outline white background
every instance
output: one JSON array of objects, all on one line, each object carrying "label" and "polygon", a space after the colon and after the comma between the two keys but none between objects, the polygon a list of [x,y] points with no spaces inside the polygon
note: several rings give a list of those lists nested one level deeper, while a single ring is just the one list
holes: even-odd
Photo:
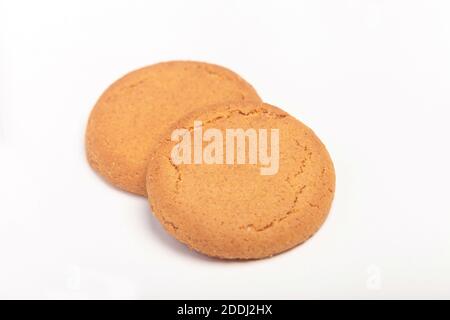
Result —
[{"label": "white background", "polygon": [[[425,0],[311,1],[36,1],[0,0],[1,69],[0,118],[0,298],[450,298],[450,150],[450,2]],[[88,166],[84,152],[84,131],[89,112],[103,90],[114,80],[135,68],[170,59],[191,59],[221,64],[236,71],[253,84],[265,101],[283,108],[313,128],[329,148],[337,170],[337,193],[330,217],[317,235],[304,245],[272,259],[245,263],[216,261],[191,252],[167,235],[152,216],[145,199],[116,190],[101,180]]]}]

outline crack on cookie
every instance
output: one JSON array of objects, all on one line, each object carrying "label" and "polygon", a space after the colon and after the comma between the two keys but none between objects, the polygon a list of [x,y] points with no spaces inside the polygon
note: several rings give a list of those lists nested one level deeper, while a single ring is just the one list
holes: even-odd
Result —
[{"label": "crack on cookie", "polygon": [[149,78],[145,78],[141,79],[135,82],[128,85],[121,90],[131,89],[135,88],[141,85],[147,81],[148,79]]},{"label": "crack on cookie", "polygon": [[[252,231],[259,232],[264,231],[272,227],[276,224],[286,219],[290,215],[296,211],[295,208],[300,196],[303,192],[306,187],[306,185],[301,186],[298,190],[295,185],[291,182],[291,179],[295,179],[297,177],[301,174],[303,174],[308,162],[312,160],[312,153],[306,145],[302,145],[297,139],[294,139],[295,144],[299,147],[304,151],[307,152],[305,157],[301,160],[299,170],[293,174],[286,177],[285,182],[293,189],[295,193],[295,197],[290,209],[280,218],[275,219],[261,228],[257,228],[252,224],[247,225],[240,228],[241,229],[254,230]],[[311,203],[307,203],[312,207]],[[314,207],[319,207],[314,205]]]},{"label": "crack on cookie", "polygon": [[179,186],[182,180],[181,175],[180,169],[179,166],[175,165],[170,157],[166,158],[168,159],[171,166],[175,169],[177,176],[175,183],[175,188],[177,194],[179,191]]},{"label": "crack on cookie", "polygon": [[163,216],[161,216],[161,220],[162,220],[164,225],[166,226],[170,226],[175,232],[179,229],[177,225],[176,227],[176,224],[168,220]]},{"label": "crack on cookie", "polygon": [[312,202],[307,202],[310,207],[315,208],[320,208],[319,205],[311,203]]},{"label": "crack on cookie", "polygon": [[256,228],[253,224],[249,224],[240,228],[241,229],[251,230],[255,232],[261,232],[266,230],[281,222],[287,218],[287,217],[295,212],[296,212],[295,208],[302,193],[307,186],[303,185],[296,191],[294,200],[289,210],[284,213],[282,217],[273,220],[269,223],[260,228]]},{"label": "crack on cookie", "polygon": [[[267,116],[278,118],[285,118],[289,115],[285,114],[271,112],[263,108],[258,108],[260,109],[254,109],[247,112],[242,111],[241,109],[237,109],[229,110],[226,114],[220,115],[208,120],[202,121],[203,125],[205,125],[213,123],[220,120],[224,120],[228,119],[232,117],[232,115],[237,114],[247,117],[252,116],[256,114],[263,114]],[[192,131],[195,127],[191,126],[186,128],[188,131]]]}]

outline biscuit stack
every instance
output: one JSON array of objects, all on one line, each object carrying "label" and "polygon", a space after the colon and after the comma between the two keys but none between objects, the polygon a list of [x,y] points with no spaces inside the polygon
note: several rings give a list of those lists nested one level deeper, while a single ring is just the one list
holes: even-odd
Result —
[{"label": "biscuit stack", "polygon": [[[322,225],[330,210],[335,188],[335,177],[333,165],[326,148],[312,130],[282,110],[263,102],[252,86],[235,73],[217,65],[188,61],[174,61],[157,64],[131,72],[111,85],[102,95],[91,112],[86,131],[86,153],[91,167],[113,185],[126,191],[148,197],[152,212],[171,235],[191,248],[208,256],[226,259],[256,259],[268,257],[292,248],[310,238]],[[279,133],[279,162],[276,174],[262,176],[259,163],[231,163],[227,162],[183,164],[175,163],[170,154],[179,141],[173,141],[172,133],[179,128],[192,132],[194,121],[201,121],[203,132],[211,127],[225,132],[228,128],[252,129],[277,129]]]}]

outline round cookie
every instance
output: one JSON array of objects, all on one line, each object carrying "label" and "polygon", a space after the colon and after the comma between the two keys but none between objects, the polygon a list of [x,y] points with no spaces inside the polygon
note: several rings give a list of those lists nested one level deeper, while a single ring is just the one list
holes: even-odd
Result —
[{"label": "round cookie", "polygon": [[[332,161],[325,147],[312,130],[280,109],[264,103],[241,102],[223,104],[195,111],[179,120],[163,137],[160,144],[150,158],[147,173],[147,190],[153,213],[168,232],[181,242],[193,249],[209,256],[225,259],[257,259],[271,256],[287,250],[307,240],[318,230],[325,220],[331,207],[335,186],[335,175]],[[274,167],[267,162],[261,163],[263,152],[259,152],[257,164],[250,164],[250,137],[242,150],[246,150],[245,164],[237,164],[237,147],[231,162],[226,162],[226,155],[222,156],[224,164],[220,164],[220,149],[226,154],[226,129],[239,129],[247,130],[252,129],[259,133],[261,129],[267,129],[267,138],[258,133],[258,150],[266,140],[274,164],[277,154],[279,154],[278,170],[273,170],[271,175],[263,175],[261,168]],[[191,140],[191,158],[194,162],[194,142],[201,134],[206,135],[213,128],[223,133],[222,150],[218,144],[217,153],[208,148],[213,142],[220,139],[220,135],[196,144],[203,149],[203,156],[214,155],[214,164],[188,164],[188,156],[181,162],[177,156],[189,155],[186,141]],[[276,137],[271,135],[272,129],[278,129],[279,153],[276,150]],[[173,135],[175,129],[187,129],[182,136]]]},{"label": "round cookie", "polygon": [[205,63],[188,61],[173,61],[153,65],[131,72],[111,85],[102,95],[91,112],[86,131],[86,150],[89,163],[101,176],[114,185],[127,191],[141,195],[146,195],[145,186],[145,176],[150,149],[159,142],[159,137],[177,119],[197,108],[222,102],[233,101],[245,101],[250,100],[261,101],[253,87],[235,73],[225,68],[215,65]]}]

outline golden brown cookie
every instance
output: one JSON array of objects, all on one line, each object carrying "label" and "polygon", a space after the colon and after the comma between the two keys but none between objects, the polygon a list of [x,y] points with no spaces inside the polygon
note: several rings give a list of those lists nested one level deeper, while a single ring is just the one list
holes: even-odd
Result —
[{"label": "golden brown cookie", "polygon": [[[243,102],[223,104],[196,111],[182,118],[164,135],[160,144],[150,158],[147,174],[147,190],[153,213],[171,235],[194,250],[210,256],[225,259],[257,259],[271,256],[289,249],[309,239],[322,225],[329,212],[335,190],[335,175],[332,161],[325,147],[311,129],[281,110],[268,104]],[[235,139],[234,152],[228,159],[224,154],[220,162],[220,150],[225,154],[228,145],[227,130],[240,128],[248,134],[246,145],[241,145],[240,150],[245,150],[245,158],[242,165],[237,163],[239,142]],[[270,134],[278,129],[279,153],[278,169],[263,175],[263,168],[275,167],[265,161],[262,165],[261,160],[265,159],[263,152],[258,153],[256,164],[251,155],[256,151],[250,151],[251,141],[263,146],[265,141],[272,159],[276,159],[276,138]],[[203,148],[203,164],[188,164],[189,157],[195,163],[194,146]],[[218,131],[222,132],[222,145],[215,142],[221,140]],[[190,157],[188,150],[189,135],[191,143]],[[266,139],[261,133],[266,129]],[[258,133],[257,140],[251,133]],[[198,140],[202,135],[208,139]],[[200,161],[199,152],[196,159]]]},{"label": "golden brown cookie", "polygon": [[120,188],[136,194],[145,195],[145,174],[150,150],[159,142],[158,138],[177,119],[196,108],[227,101],[260,100],[253,87],[232,71],[219,66],[205,63],[188,61],[175,61],[156,64],[131,72],[111,85],[102,95],[91,112],[86,133],[86,148],[88,161],[93,168],[109,182]]}]

